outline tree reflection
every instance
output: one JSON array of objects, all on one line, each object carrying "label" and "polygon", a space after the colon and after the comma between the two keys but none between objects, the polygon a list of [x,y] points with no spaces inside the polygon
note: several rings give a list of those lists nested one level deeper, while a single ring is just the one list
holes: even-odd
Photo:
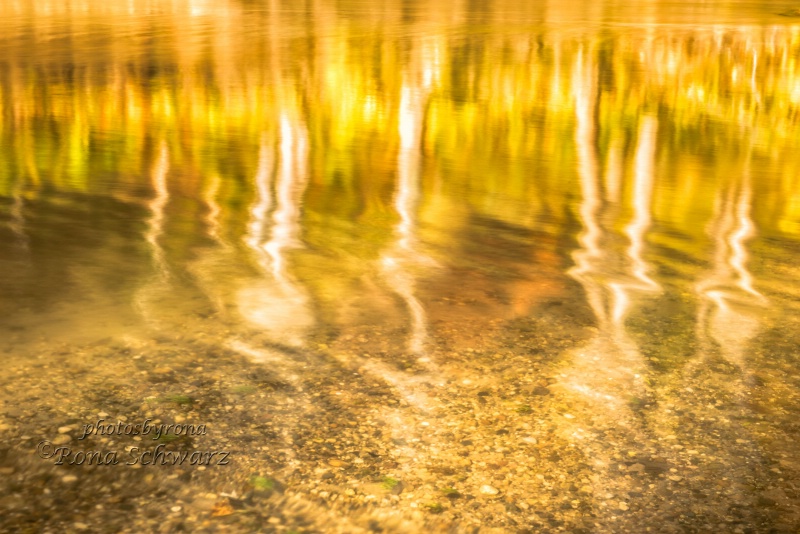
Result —
[{"label": "tree reflection", "polygon": [[715,203],[714,216],[707,229],[714,243],[712,269],[694,286],[700,302],[697,317],[697,332],[703,348],[702,353],[705,358],[713,349],[710,342],[716,342],[725,358],[735,365],[743,372],[747,372],[746,356],[749,342],[755,337],[761,324],[760,309],[766,302],[765,297],[753,287],[754,279],[747,265],[749,257],[747,243],[756,236],[755,228],[751,218],[752,190],[750,174],[752,152],[748,150],[741,178],[720,189]]},{"label": "tree reflection", "polygon": [[423,354],[427,335],[427,325],[426,312],[415,294],[415,272],[420,266],[433,265],[432,260],[418,251],[416,212],[419,201],[419,187],[422,120],[426,95],[405,85],[402,91],[399,126],[400,144],[398,159],[398,181],[394,205],[400,220],[395,227],[396,243],[381,256],[381,267],[388,284],[405,302],[411,317],[411,326],[408,347],[413,354]]},{"label": "tree reflection", "polygon": [[[580,212],[583,229],[578,239],[581,247],[572,254],[576,265],[569,272],[584,288],[587,300],[596,318],[597,335],[586,344],[575,349],[564,384],[568,389],[580,393],[589,401],[588,409],[596,416],[605,419],[601,414],[610,411],[615,426],[623,421],[634,426],[629,404],[630,398],[642,398],[646,394],[642,380],[645,370],[644,358],[626,330],[625,320],[643,296],[656,294],[662,288],[648,275],[649,267],[642,257],[650,219],[657,123],[654,118],[645,116],[641,118],[634,162],[633,190],[629,200],[620,197],[617,185],[621,172],[616,150],[610,152],[606,180],[601,180],[597,149],[598,128],[595,119],[595,106],[597,91],[597,67],[579,53],[574,70],[576,109],[576,141],[578,152],[578,173],[580,178],[582,197]],[[616,230],[626,202],[631,204],[634,216],[621,234]],[[622,249],[620,242],[624,234],[629,245]],[[602,192],[603,183],[607,188],[606,200]]]},{"label": "tree reflection", "polygon": [[[284,115],[281,119],[281,133],[279,166],[276,174],[274,200],[272,194],[271,154],[263,142],[260,150],[258,171],[256,177],[257,196],[251,211],[251,219],[245,241],[254,254],[264,277],[252,286],[241,289],[237,295],[240,312],[246,320],[269,332],[275,340],[292,345],[302,345],[304,335],[313,322],[305,290],[293,278],[288,269],[286,254],[287,250],[301,246],[300,207],[307,180],[307,142],[303,128]],[[269,222],[268,214],[273,202],[275,207]]]},{"label": "tree reflection", "polygon": [[159,308],[162,303],[157,301],[169,288],[171,273],[161,241],[164,237],[165,231],[165,209],[170,199],[167,178],[170,166],[169,159],[169,151],[166,143],[162,141],[151,174],[151,182],[154,195],[146,204],[150,212],[150,216],[147,222],[148,227],[144,237],[149,249],[154,275],[146,285],[139,289],[134,299],[136,308],[140,310],[146,321],[155,323],[158,319]]},{"label": "tree reflection", "polygon": [[[605,493],[647,494],[648,504],[672,506],[668,465],[704,473],[679,486],[689,494],[714,478],[710,457],[722,458],[741,481],[758,474],[752,466],[735,466],[738,455],[761,461],[757,433],[747,431],[752,384],[780,377],[778,365],[762,380],[756,354],[770,312],[796,309],[793,256],[800,228],[800,26],[763,24],[686,24],[689,3],[645,1],[629,9],[614,2],[357,2],[318,0],[303,4],[197,0],[33,2],[0,2],[0,238],[0,303],[30,303],[26,327],[65,317],[89,331],[91,319],[134,304],[148,325],[175,327],[191,350],[208,345],[207,362],[224,350],[230,368],[251,368],[238,354],[256,362],[263,398],[284,396],[286,413],[302,413],[294,428],[272,426],[288,470],[320,453],[358,457],[371,472],[343,469],[337,483],[389,469],[420,482],[415,499],[441,498],[438,473],[479,492],[502,470],[507,491],[497,502],[500,517],[564,497],[563,510],[599,521],[592,528],[635,531],[645,522],[611,514]],[[318,422],[360,420],[364,414],[388,428],[326,450],[331,430]],[[524,471],[531,461],[587,477],[571,501],[569,486],[541,484]],[[680,505],[714,509],[714,521],[747,500],[742,492],[705,505],[690,495]],[[657,455],[659,472],[627,471],[627,464]],[[727,2],[718,2],[714,16],[737,21]],[[554,453],[564,446],[573,447],[571,464]],[[644,27],[618,23],[636,17],[651,19]],[[197,389],[223,382],[198,376]],[[546,494],[532,505],[524,492]]]}]

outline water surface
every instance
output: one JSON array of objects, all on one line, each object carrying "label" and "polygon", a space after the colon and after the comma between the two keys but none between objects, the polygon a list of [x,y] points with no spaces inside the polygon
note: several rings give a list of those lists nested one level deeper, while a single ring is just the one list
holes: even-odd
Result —
[{"label": "water surface", "polygon": [[[56,469],[43,460],[21,469],[15,459],[66,420],[87,424],[91,413],[144,419],[143,400],[187,394],[212,406],[223,389],[256,387],[243,412],[272,413],[281,437],[257,472],[286,482],[286,494],[311,499],[334,525],[363,513],[406,514],[413,521],[508,530],[665,531],[790,531],[798,526],[798,336],[800,217],[800,24],[779,14],[794,7],[789,2],[573,2],[383,3],[314,1],[299,7],[287,2],[178,1],[166,2],[7,2],[0,8],[0,347],[11,370],[32,380],[39,372],[59,394],[26,396],[30,381],[4,382],[5,412],[6,462],[20,489],[29,486],[32,469]],[[151,358],[165,347],[187,357],[185,375],[163,382],[130,376],[131,357]],[[343,421],[387,426],[370,444],[316,452],[301,443],[330,439]],[[115,383],[128,408],[110,407],[107,395],[73,391],[76,378],[60,372],[88,359],[102,381]],[[235,470],[193,481],[192,492],[230,493],[230,480],[251,480],[255,450],[241,444]],[[75,402],[36,432],[19,430],[28,416]],[[58,525],[13,501],[8,521]],[[319,498],[319,467],[332,458],[337,489]],[[406,485],[396,500],[369,485],[388,477]],[[255,369],[267,369],[280,389],[251,381]],[[212,407],[187,416],[214,419]],[[65,355],[60,364],[40,365],[54,354]],[[137,372],[158,376],[159,362]],[[155,414],[170,422],[176,414],[165,409]],[[360,390],[368,401],[343,398]],[[233,522],[234,531],[261,528]],[[192,381],[210,370],[213,380]]]}]

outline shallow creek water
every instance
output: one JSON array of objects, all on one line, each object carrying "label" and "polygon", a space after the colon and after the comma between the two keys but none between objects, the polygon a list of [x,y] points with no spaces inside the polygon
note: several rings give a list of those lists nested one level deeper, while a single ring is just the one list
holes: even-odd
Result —
[{"label": "shallow creek water", "polygon": [[[800,26],[792,2],[576,1],[509,2],[130,0],[20,1],[0,2],[0,401],[0,528],[10,532],[647,532],[795,532],[800,525],[800,268]],[[197,460],[224,451],[230,456],[226,466]]]}]

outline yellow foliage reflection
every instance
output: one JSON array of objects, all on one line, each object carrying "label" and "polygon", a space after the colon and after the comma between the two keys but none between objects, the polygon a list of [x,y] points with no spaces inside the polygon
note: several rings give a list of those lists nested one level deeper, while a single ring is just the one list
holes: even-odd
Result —
[{"label": "yellow foliage reflection", "polygon": [[[788,327],[769,325],[767,316],[799,317],[796,253],[800,239],[800,26],[769,12],[769,3],[578,0],[459,2],[320,0],[299,3],[286,0],[0,0],[0,315],[0,350],[21,362],[70,361],[46,345],[70,329],[88,338],[152,336],[135,367],[105,340],[90,348],[111,370],[140,369],[143,387],[170,388],[179,373],[198,373],[185,387],[206,397],[194,406],[143,406],[162,418],[216,412],[217,399],[246,427],[208,436],[259,454],[238,467],[285,479],[291,492],[262,492],[268,508],[305,495],[343,516],[429,506],[443,521],[476,520],[450,529],[508,528],[524,515],[525,528],[635,532],[654,517],[671,517],[679,527],[773,526],[800,473],[785,454],[786,433],[780,427],[800,410],[790,377],[798,374]],[[375,474],[408,482],[408,494],[370,490]],[[196,486],[242,482],[252,475],[239,470],[225,479],[207,478]],[[731,471],[733,487],[704,488],[722,470]],[[175,369],[148,366],[173,347]],[[236,514],[232,528],[259,517]],[[77,402],[68,414],[89,413]],[[120,397],[134,411],[141,402]]]},{"label": "yellow foliage reflection", "polygon": [[[0,37],[0,196],[9,199],[8,227],[23,240],[27,200],[51,193],[106,196],[149,208],[150,216],[139,238],[153,254],[153,270],[160,274],[196,255],[198,234],[211,240],[216,248],[190,269],[218,311],[241,305],[243,315],[257,317],[254,293],[228,304],[206,284],[215,277],[198,271],[241,259],[240,241],[264,279],[295,306],[304,329],[312,324],[305,311],[311,304],[329,316],[359,283],[380,300],[367,266],[380,262],[384,281],[403,303],[411,323],[409,349],[420,352],[430,327],[419,279],[435,276],[424,251],[432,242],[446,254],[457,254],[475,218],[530,231],[571,231],[576,215],[582,226],[572,276],[582,284],[598,322],[623,326],[642,295],[659,293],[664,282],[648,258],[648,244],[655,245],[660,262],[689,279],[700,275],[692,265],[672,257],[702,258],[707,237],[701,228],[714,217],[714,193],[734,171],[744,143],[752,153],[748,219],[761,235],[796,240],[800,231],[800,28],[791,25],[723,23],[684,25],[676,14],[672,28],[588,25],[556,32],[547,23],[574,19],[617,22],[630,19],[634,12],[594,9],[585,13],[570,3],[545,2],[482,13],[501,27],[475,32],[468,5],[438,5],[430,12],[405,11],[397,1],[364,7],[356,16],[325,0],[301,10],[260,9],[235,1],[104,2],[86,1],[65,3],[18,1],[0,5],[5,32]],[[512,308],[519,315],[547,292],[533,284]],[[161,145],[169,158],[169,174],[153,182],[152,169],[159,167]],[[197,216],[184,225],[175,199],[188,199]],[[553,250],[537,255],[563,269],[564,251]],[[658,2],[646,2],[657,20],[670,20]],[[619,276],[600,280],[610,257]],[[549,295],[565,293],[567,287],[552,284]],[[733,12],[720,7],[723,21]]]}]

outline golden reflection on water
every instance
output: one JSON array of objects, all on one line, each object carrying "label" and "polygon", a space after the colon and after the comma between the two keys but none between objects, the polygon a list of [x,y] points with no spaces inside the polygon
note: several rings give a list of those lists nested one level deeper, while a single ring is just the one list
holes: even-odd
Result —
[{"label": "golden reflection on water", "polygon": [[[169,272],[186,267],[220,317],[235,309],[244,321],[299,345],[319,320],[350,328],[364,315],[348,311],[365,305],[392,325],[407,322],[405,349],[422,356],[430,335],[432,293],[420,291],[453,267],[494,260],[498,269],[485,292],[506,294],[509,304],[493,311],[503,317],[531,313],[548,299],[570,297],[563,270],[581,284],[600,331],[624,339],[626,322],[642,299],[656,296],[669,276],[698,293],[699,338],[731,321],[747,321],[731,310],[756,306],[758,272],[748,272],[744,244],[758,226],[760,235],[796,241],[800,218],[800,159],[796,157],[800,99],[800,32],[792,25],[680,27],[671,32],[586,26],[563,33],[544,28],[475,34],[463,29],[449,34],[420,22],[418,32],[398,33],[397,22],[351,24],[326,2],[315,4],[313,24],[303,30],[294,14],[273,9],[248,14],[240,3],[96,4],[36,6],[24,2],[4,5],[12,29],[1,38],[3,111],[0,193],[9,200],[6,225],[20,243],[27,243],[28,201],[57,193],[105,195],[150,210],[142,237],[159,284],[175,283]],[[548,251],[532,242],[536,265],[505,280],[497,274],[519,268],[484,251],[468,261],[463,253],[477,219],[545,233],[554,242],[571,235],[579,247]],[[746,179],[735,202],[716,192],[734,171],[743,142],[759,175]],[[124,38],[112,45],[107,31],[92,24],[113,14]],[[717,252],[709,275],[694,266],[706,260],[705,221]],[[154,49],[143,40],[153,19],[162,31]],[[22,53],[24,28],[30,28],[37,54]],[[154,292],[151,278],[135,298],[141,308]],[[549,15],[531,12],[521,17],[570,18],[549,4]],[[735,277],[740,293],[755,296],[746,302],[726,289]],[[58,41],[67,31],[72,39],[69,59]],[[536,279],[536,269],[554,271],[553,280]],[[185,212],[174,199],[192,199]],[[386,21],[398,14],[387,6]],[[402,302],[384,294],[383,284]]]},{"label": "golden reflection on water", "polygon": [[[215,244],[218,262],[234,263],[242,251],[233,243],[243,239],[261,274],[262,291],[240,291],[241,314],[263,326],[278,320],[270,310],[292,301],[299,331],[312,327],[309,298],[320,313],[338,305],[354,281],[371,277],[361,260],[380,260],[385,284],[401,299],[410,323],[408,350],[422,352],[430,319],[417,285],[436,276],[426,246],[455,264],[474,217],[569,236],[573,214],[580,219],[579,248],[568,254],[576,263],[570,272],[583,285],[598,322],[623,323],[634,305],[632,293],[658,292],[665,266],[698,287],[699,300],[725,314],[730,308],[722,293],[693,280],[701,273],[669,251],[705,262],[704,222],[718,217],[714,192],[735,169],[742,143],[748,144],[755,175],[747,181],[748,221],[764,236],[796,240],[800,223],[800,166],[796,155],[800,100],[799,29],[785,24],[678,27],[672,32],[586,26],[563,33],[542,29],[476,35],[462,29],[449,34],[419,22],[419,32],[398,33],[395,21],[371,26],[360,20],[352,25],[327,3],[315,4],[313,26],[302,31],[294,14],[275,10],[250,14],[237,2],[147,4],[133,3],[36,4],[15,1],[1,8],[11,27],[0,39],[3,114],[0,183],[7,229],[23,244],[29,241],[27,220],[34,200],[57,193],[106,195],[132,205],[145,202],[150,212],[143,235],[157,277],[188,261],[185,256],[204,232]],[[745,225],[727,238],[742,291],[753,294],[761,271],[746,274],[742,245],[751,230]],[[588,281],[608,255],[627,263],[626,276],[605,284]],[[229,308],[199,262],[192,267],[219,313]],[[331,256],[336,274],[321,282],[310,276],[318,251]],[[199,216],[187,222],[169,201],[177,197],[193,199]],[[109,31],[92,24],[113,14],[124,38],[112,44]],[[604,233],[629,242],[624,256],[601,243]],[[520,20],[559,20],[557,6],[548,3],[549,12],[524,14]],[[143,40],[153,19],[163,31],[153,49]],[[709,226],[714,241],[727,232],[726,218]],[[631,173],[625,155],[634,139],[638,146]],[[604,230],[604,216],[627,222]],[[372,279],[368,290],[378,302],[379,282]],[[647,261],[647,242],[658,245],[656,256]],[[36,54],[24,53],[27,38],[36,44]],[[176,228],[192,228],[180,235],[165,235]],[[65,48],[59,39],[68,33],[73,41]],[[385,6],[386,21],[399,14]],[[409,50],[394,46],[404,38]],[[582,199],[572,198],[577,184]]]},{"label": "golden reflection on water", "polygon": [[[69,329],[100,336],[91,318],[132,307],[146,325],[209,339],[270,369],[274,381],[301,390],[316,369],[346,369],[353,382],[389,385],[391,401],[358,408],[388,425],[396,472],[408,476],[452,453],[453,436],[430,438],[425,432],[477,423],[472,416],[518,424],[519,443],[574,447],[594,469],[589,500],[612,525],[603,494],[649,492],[615,471],[621,450],[669,457],[674,436],[732,463],[745,446],[717,435],[700,441],[687,418],[731,394],[718,426],[739,433],[760,462],[772,445],[750,428],[760,389],[781,391],[781,364],[794,373],[790,350],[774,356],[771,341],[786,333],[772,318],[797,316],[796,252],[800,238],[800,27],[763,8],[722,2],[714,17],[692,20],[688,2],[672,17],[662,2],[645,2],[645,26],[626,24],[643,10],[596,2],[544,2],[482,11],[459,4],[388,4],[347,8],[322,0],[299,10],[243,2],[177,1],[167,2],[5,2],[0,7],[0,19],[10,21],[0,40],[0,304],[10,333],[3,347],[24,352],[41,340],[57,340]],[[538,451],[487,446],[470,457],[480,467],[494,453],[537,457]],[[546,391],[540,420],[528,404],[508,408],[523,391]],[[293,448],[287,429],[278,441],[298,465],[303,451]],[[291,408],[307,414],[323,409],[298,395]],[[490,393],[501,399],[502,413],[482,413]],[[489,470],[476,469],[469,480],[491,482]],[[779,435],[779,422],[764,422],[767,436]],[[755,468],[743,467],[738,477],[757,476]],[[740,488],[726,497],[733,501],[747,493]],[[703,456],[693,467],[714,463]],[[736,5],[750,13],[737,19]]]}]

